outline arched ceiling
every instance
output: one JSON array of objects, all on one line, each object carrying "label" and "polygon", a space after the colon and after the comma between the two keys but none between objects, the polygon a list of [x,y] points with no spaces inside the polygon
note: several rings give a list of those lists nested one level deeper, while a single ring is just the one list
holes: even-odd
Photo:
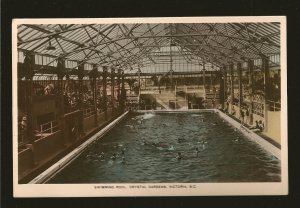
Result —
[{"label": "arched ceiling", "polygon": [[[269,23],[193,23],[145,24],[46,24],[23,24],[18,26],[18,51],[30,51],[36,54],[47,55],[55,58],[56,61],[59,57],[69,60],[94,64],[101,66],[106,65],[114,67],[119,67],[123,69],[135,69],[145,65],[145,62],[158,63],[175,59],[175,56],[180,56],[184,59],[199,64],[209,63],[219,67],[235,62],[242,62],[248,59],[255,59],[280,54],[280,23],[273,22]],[[49,51],[49,44],[54,47]]]}]

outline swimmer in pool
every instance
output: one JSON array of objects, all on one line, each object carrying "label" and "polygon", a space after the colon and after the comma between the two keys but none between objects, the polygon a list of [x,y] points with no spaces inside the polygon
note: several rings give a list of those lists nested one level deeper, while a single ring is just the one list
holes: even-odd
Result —
[{"label": "swimmer in pool", "polygon": [[181,138],[177,138],[177,142],[180,143],[182,142],[182,139]]},{"label": "swimmer in pool", "polygon": [[143,138],[142,143],[142,145],[147,145],[148,144]]},{"label": "swimmer in pool", "polygon": [[117,159],[116,158],[116,154],[115,152],[111,158],[113,160]]},{"label": "swimmer in pool", "polygon": [[181,160],[182,158],[181,152],[178,152],[178,155],[176,157],[177,160]]},{"label": "swimmer in pool", "polygon": [[124,164],[126,163],[125,158],[126,157],[122,157],[122,159],[121,163]]},{"label": "swimmer in pool", "polygon": [[123,149],[122,148],[121,155],[124,155],[125,154],[125,150]]},{"label": "swimmer in pool", "polygon": [[198,158],[199,151],[200,152],[198,147],[196,147],[195,151],[196,149],[196,154]]},{"label": "swimmer in pool", "polygon": [[239,136],[237,136],[236,139],[234,139],[235,142],[239,142]]},{"label": "swimmer in pool", "polygon": [[202,149],[205,149],[205,143],[207,143],[207,141],[203,141],[205,140],[201,141],[202,147]]},{"label": "swimmer in pool", "polygon": [[104,158],[104,153],[102,152],[98,155],[96,154],[98,158]]},{"label": "swimmer in pool", "polygon": [[157,144],[154,142],[150,144],[152,145],[150,146],[156,147]]},{"label": "swimmer in pool", "polygon": [[139,121],[138,119],[138,123],[141,124],[143,123],[143,119],[142,117]]}]

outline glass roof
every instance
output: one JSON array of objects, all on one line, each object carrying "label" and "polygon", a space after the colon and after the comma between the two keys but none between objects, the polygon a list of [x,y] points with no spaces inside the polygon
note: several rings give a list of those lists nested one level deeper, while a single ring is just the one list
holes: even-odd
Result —
[{"label": "glass roof", "polygon": [[39,55],[52,57],[49,65],[56,61],[60,57],[70,61],[83,62],[100,66],[106,65],[110,67],[120,68],[128,72],[131,71],[135,72],[139,69],[149,71],[154,71],[159,68],[168,71],[170,70],[177,71],[185,70],[185,65],[189,65],[192,70],[217,70],[221,67],[229,64],[233,62],[243,62],[249,59],[258,59],[262,57],[270,57],[276,55],[280,55],[280,24],[275,22],[270,22],[266,23],[191,23],[135,24],[26,24],[18,25],[18,51],[23,52],[29,51]]}]

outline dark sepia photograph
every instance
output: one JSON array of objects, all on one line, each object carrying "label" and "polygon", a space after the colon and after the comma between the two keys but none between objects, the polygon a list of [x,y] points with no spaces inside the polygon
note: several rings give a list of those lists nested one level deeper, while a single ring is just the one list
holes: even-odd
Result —
[{"label": "dark sepia photograph", "polygon": [[14,197],[65,197],[144,196],[193,196],[216,195],[286,195],[288,191],[287,137],[286,34],[286,18],[281,16],[268,17],[228,17],[87,19],[14,19],[13,25],[13,141]]}]

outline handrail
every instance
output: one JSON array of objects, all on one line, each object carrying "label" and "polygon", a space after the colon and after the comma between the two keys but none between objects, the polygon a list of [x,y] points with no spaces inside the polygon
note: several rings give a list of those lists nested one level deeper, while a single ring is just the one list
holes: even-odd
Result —
[{"label": "handrail", "polygon": [[269,110],[272,111],[280,111],[281,109],[281,102],[269,100],[267,100],[267,102],[269,105]]},{"label": "handrail", "polygon": [[90,115],[94,114],[94,109],[92,108],[85,108],[87,109],[83,109],[83,115],[85,118],[90,116]]},{"label": "handrail", "polygon": [[[57,121],[56,120],[52,121],[49,121],[51,122],[44,123],[40,125],[40,129],[39,133],[42,139],[43,138],[47,135],[44,134],[48,133],[52,134],[53,133],[57,131],[58,131],[59,127],[58,129],[59,126]],[[45,129],[43,128],[46,126],[49,125],[49,127]]]}]

